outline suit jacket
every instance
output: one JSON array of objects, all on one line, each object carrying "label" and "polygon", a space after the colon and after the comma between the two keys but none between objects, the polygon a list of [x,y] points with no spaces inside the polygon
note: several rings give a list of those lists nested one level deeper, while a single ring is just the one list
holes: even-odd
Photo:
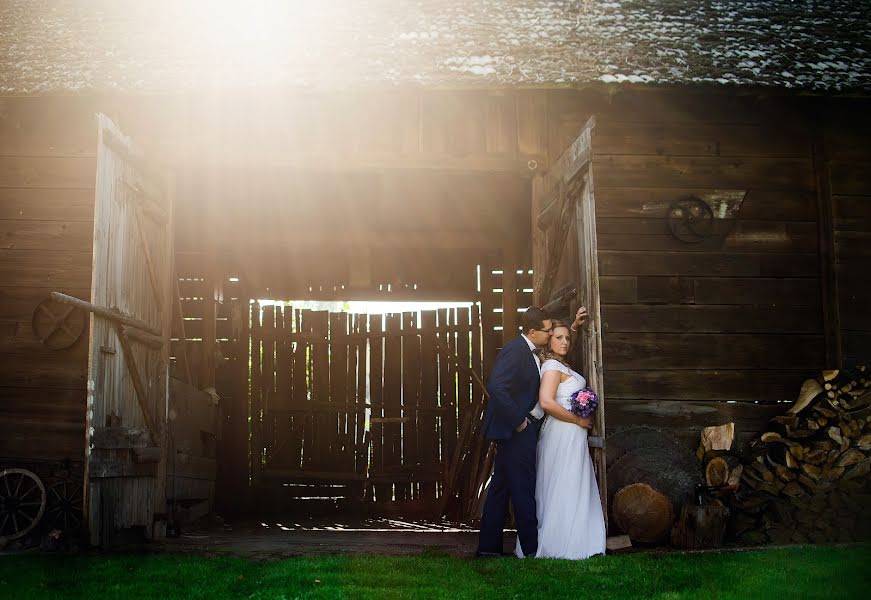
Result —
[{"label": "suit jacket", "polygon": [[484,415],[483,432],[487,440],[505,440],[510,439],[534,405],[537,399],[540,381],[540,375],[528,345],[523,336],[518,336],[505,345],[498,354],[487,385],[489,397]]}]

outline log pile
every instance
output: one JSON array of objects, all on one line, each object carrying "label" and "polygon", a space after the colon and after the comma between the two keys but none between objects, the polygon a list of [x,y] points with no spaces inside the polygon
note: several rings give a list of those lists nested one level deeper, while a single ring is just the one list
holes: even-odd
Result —
[{"label": "log pile", "polygon": [[[730,534],[738,542],[744,544],[849,542],[868,538],[871,532],[871,476],[871,372],[863,366],[848,370],[822,372],[818,378],[805,381],[797,400],[787,413],[772,419],[772,428],[751,444],[752,456],[743,466],[737,465],[733,456],[702,453],[708,485],[734,487],[728,502],[731,509]],[[740,466],[739,480],[734,476]]]}]

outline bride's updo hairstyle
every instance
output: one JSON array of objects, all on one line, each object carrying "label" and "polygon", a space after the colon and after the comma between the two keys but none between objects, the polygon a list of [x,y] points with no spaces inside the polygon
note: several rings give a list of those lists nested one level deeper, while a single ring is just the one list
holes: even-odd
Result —
[{"label": "bride's updo hairstyle", "polygon": [[[566,366],[570,366],[566,362],[565,358],[552,351],[550,347],[550,341],[543,349],[539,357],[543,365],[546,360],[552,359]],[[551,332],[552,336],[556,329],[562,327],[567,329],[571,332],[569,325],[563,321],[555,319],[553,319]]]}]

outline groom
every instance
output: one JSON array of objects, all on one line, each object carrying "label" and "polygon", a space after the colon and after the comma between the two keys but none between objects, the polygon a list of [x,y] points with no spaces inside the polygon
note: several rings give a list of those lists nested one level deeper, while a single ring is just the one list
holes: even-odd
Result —
[{"label": "groom", "polygon": [[537,436],[542,414],[534,415],[529,413],[536,405],[539,388],[541,363],[537,354],[549,341],[553,323],[540,308],[532,307],[525,311],[521,320],[523,333],[507,343],[498,354],[487,386],[489,397],[484,416],[483,429],[485,438],[496,442],[497,448],[494,469],[482,515],[477,556],[501,556],[503,549],[503,530],[507,516],[509,499],[513,506],[519,541],[525,557],[535,555],[538,545],[535,493],[536,472],[535,468]]}]

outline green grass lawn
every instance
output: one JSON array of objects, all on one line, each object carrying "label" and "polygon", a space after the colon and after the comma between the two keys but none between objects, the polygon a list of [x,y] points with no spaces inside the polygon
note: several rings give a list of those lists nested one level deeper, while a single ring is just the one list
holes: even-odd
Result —
[{"label": "green grass lawn", "polygon": [[36,555],[0,556],[0,597],[15,600],[34,598],[142,599],[153,598],[241,598],[264,599],[299,598],[595,598],[605,600],[624,598],[771,598],[796,600],[810,598],[860,598],[871,592],[871,546],[843,548],[807,547],[760,551],[684,554],[635,554],[600,557],[581,562],[504,559],[475,560],[433,555],[414,557],[354,556],[325,556],[256,562],[239,558],[180,555],[94,555],[67,557]]}]

